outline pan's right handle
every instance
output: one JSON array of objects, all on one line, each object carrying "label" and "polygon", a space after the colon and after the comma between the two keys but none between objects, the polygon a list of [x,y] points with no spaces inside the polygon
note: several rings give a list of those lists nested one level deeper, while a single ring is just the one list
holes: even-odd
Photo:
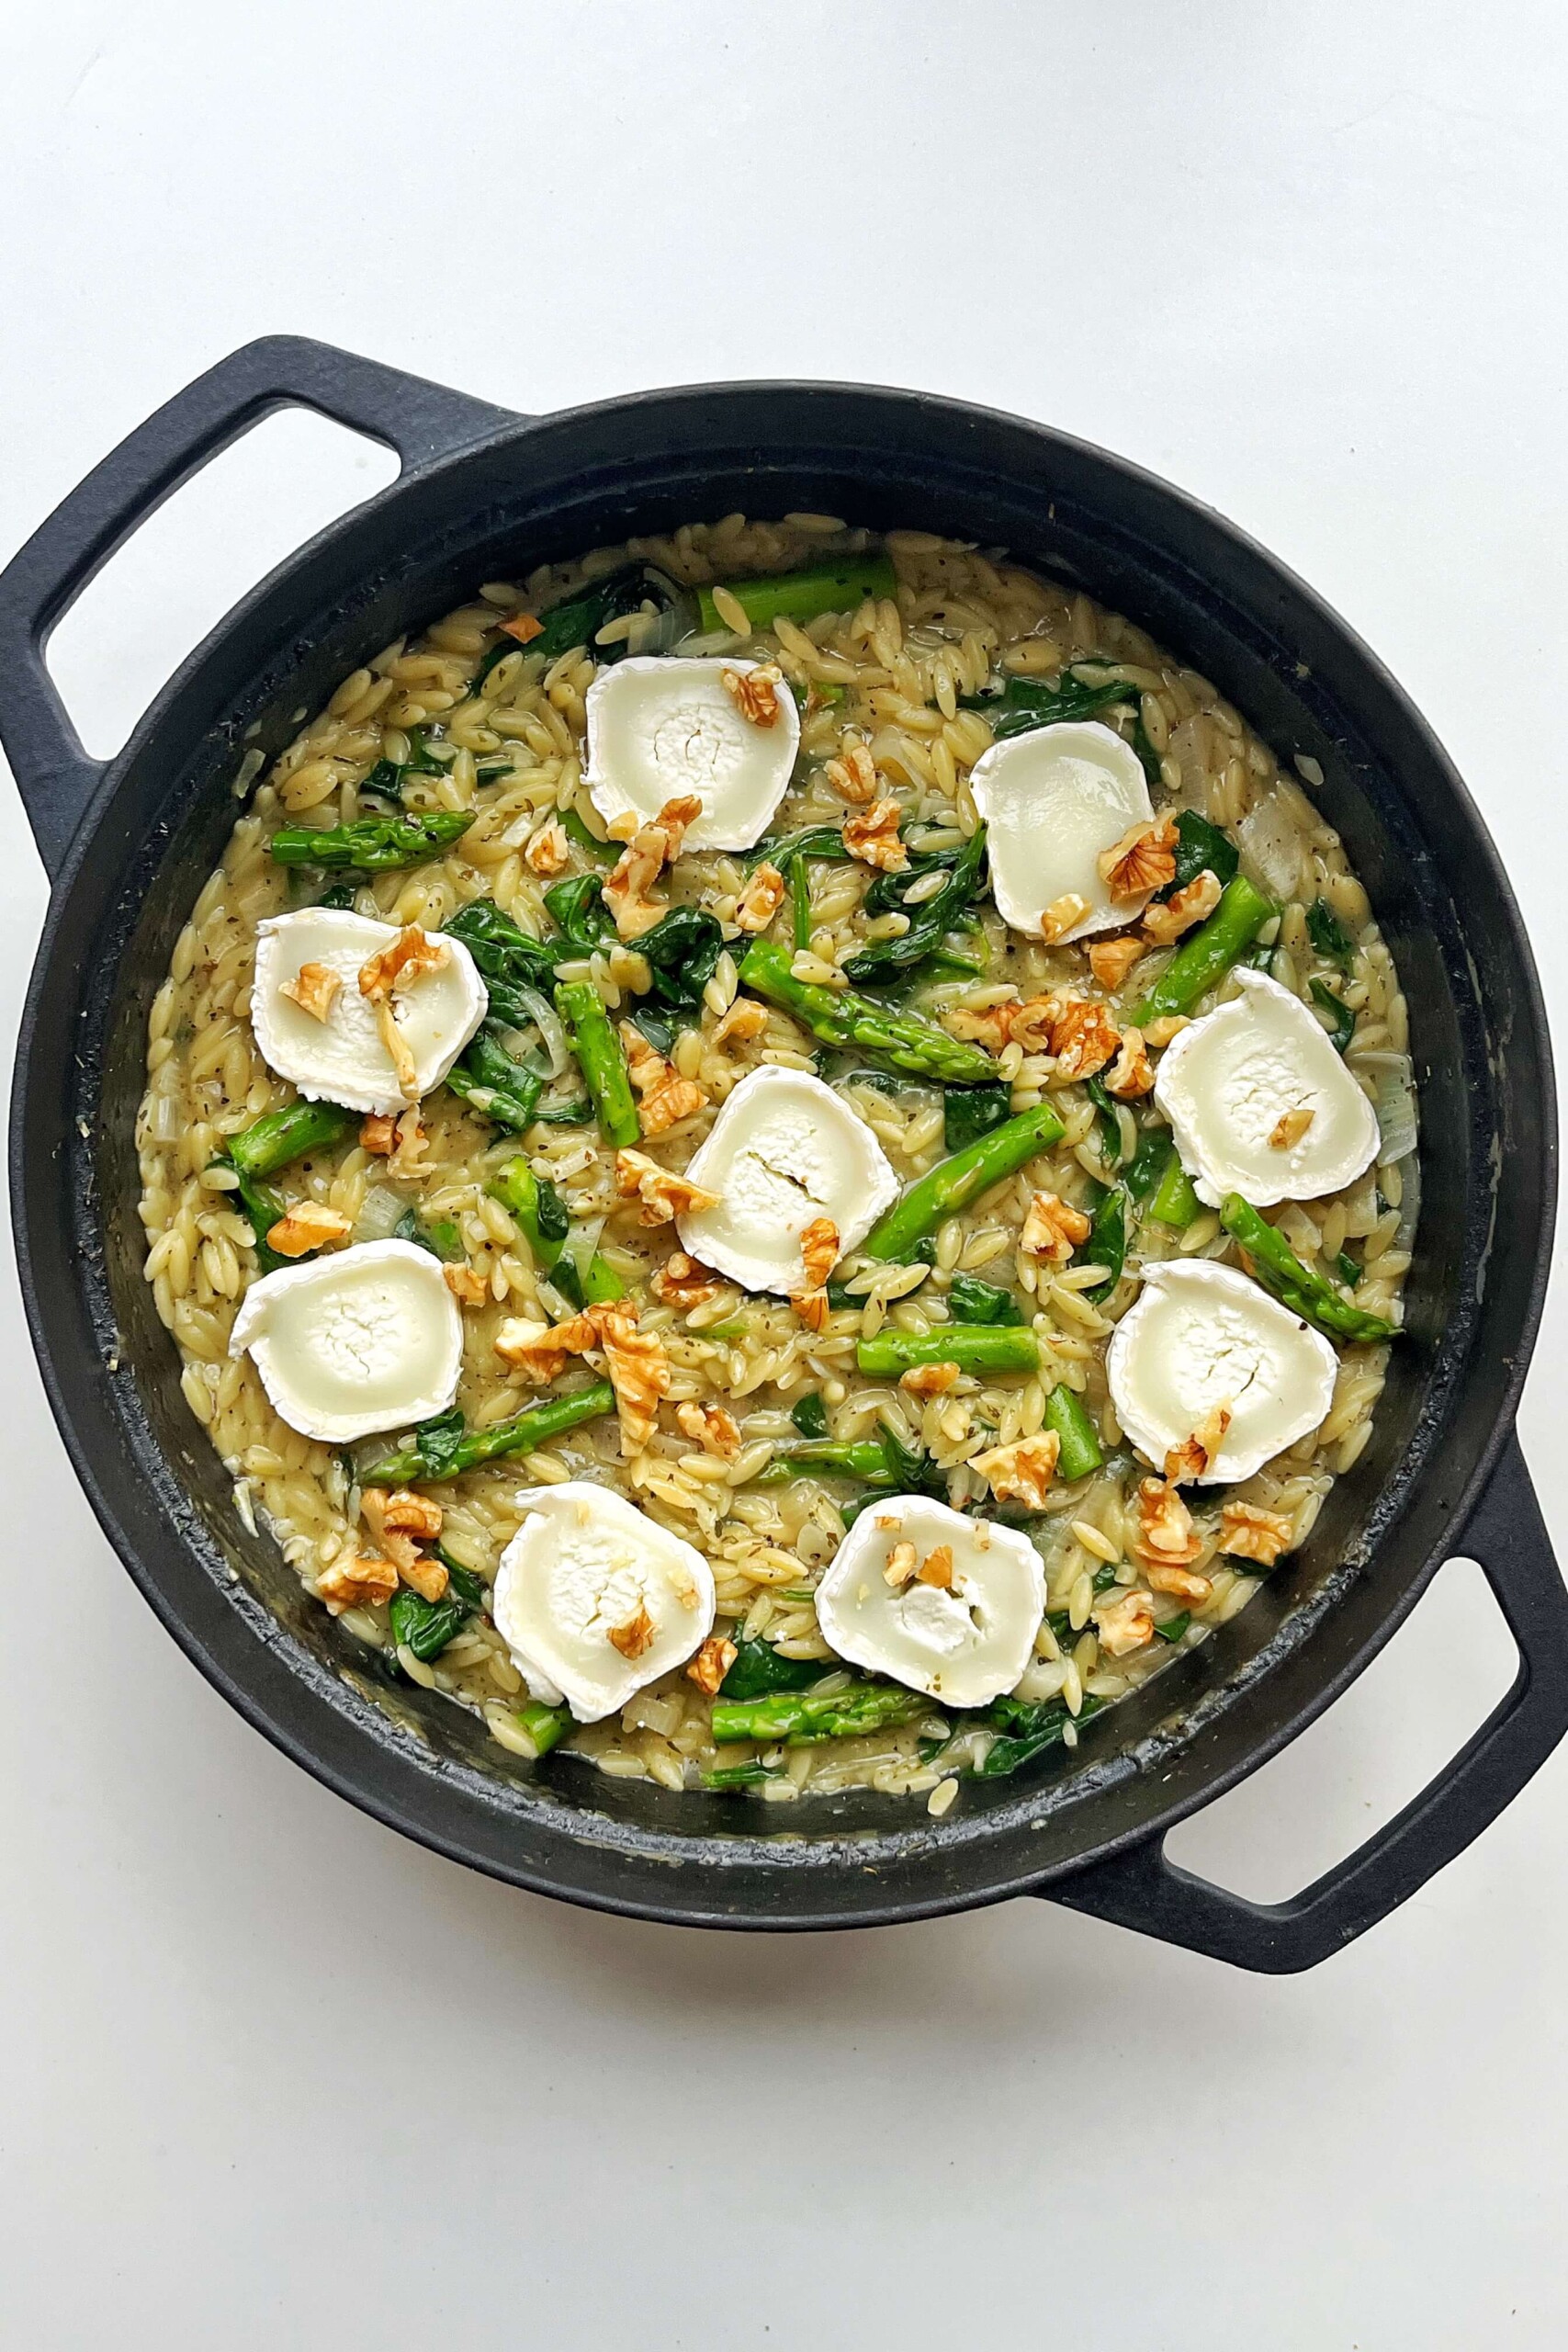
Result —
[{"label": "pan's right handle", "polygon": [[1271,1973],[1293,1973],[1315,1965],[1383,1918],[1465,1849],[1512,1801],[1568,1732],[1568,1597],[1516,1434],[1511,1430],[1468,1524],[1453,1529],[1450,1550],[1478,1559],[1519,1648],[1519,1673],[1506,1696],[1459,1755],[1416,1799],[1348,1859],[1288,1903],[1256,1904],[1171,1863],[1156,1837],[1041,1891],[1052,1900],[1247,1969]]},{"label": "pan's right handle", "polygon": [[61,503],[0,573],[0,730],[46,869],[53,878],[104,770],[85,750],[50,675],[43,654],[50,633],[97,571],[151,514],[209,460],[269,413],[287,404],[310,407],[393,448],[407,473],[518,421],[512,413],[364,357],[303,338],[272,335],[244,345],[180,391],[107,456]]}]

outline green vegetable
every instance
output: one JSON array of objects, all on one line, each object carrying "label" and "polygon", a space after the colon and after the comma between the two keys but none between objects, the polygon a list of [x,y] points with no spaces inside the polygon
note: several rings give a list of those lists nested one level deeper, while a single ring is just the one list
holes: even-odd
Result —
[{"label": "green vegetable", "polygon": [[574,1720],[568,1706],[552,1707],[539,1702],[527,1702],[514,1710],[513,1719],[533,1745],[533,1760],[539,1760],[562,1740],[574,1726]]},{"label": "green vegetable", "polygon": [[664,574],[643,563],[627,564],[574,594],[543,616],[541,632],[525,646],[503,631],[480,662],[466,691],[476,695],[491,671],[510,653],[519,650],[542,656],[547,664],[576,645],[592,649],[595,660],[607,664],[624,657],[629,649],[625,642],[602,649],[593,644],[598,633],[609,621],[641,608],[649,600],[664,611],[672,610],[681,594]]},{"label": "green vegetable", "polygon": [[1184,942],[1130,1018],[1139,1027],[1157,1018],[1185,1013],[1218,983],[1250,946],[1259,928],[1278,910],[1240,872],[1224,888],[1219,903],[1206,921]]},{"label": "green vegetable", "polygon": [[[897,580],[891,561],[886,555],[864,554],[820,563],[795,571],[723,582],[726,592],[741,605],[753,632],[768,628],[781,616],[800,624],[829,612],[853,612],[868,596],[880,600],[897,598]],[[705,636],[727,628],[709,586],[698,590],[698,630]]]},{"label": "green vegetable", "polygon": [[1145,1211],[1148,1216],[1174,1228],[1184,1229],[1201,1214],[1201,1204],[1191,1180],[1173,1148],[1166,1160],[1161,1177]]},{"label": "green vegetable", "polygon": [[795,1429],[803,1438],[814,1440],[826,1438],[828,1424],[826,1407],[819,1393],[810,1392],[799,1397],[792,1408],[790,1418]]},{"label": "green vegetable", "polygon": [[[292,1261],[269,1248],[266,1236],[286,1213],[286,1205],[281,1196],[266,1185],[235,1169],[238,1197],[245,1217],[251,1226],[259,1272],[265,1275]],[[231,1161],[220,1158],[214,1166],[232,1165]]]},{"label": "green vegetable", "polygon": [[1122,1186],[1106,1189],[1094,1213],[1089,1236],[1076,1254],[1076,1263],[1105,1267],[1107,1279],[1083,1295],[1094,1304],[1110,1297],[1122,1275],[1125,1259],[1127,1196]]},{"label": "green vegetable", "polygon": [[567,1029],[605,1135],[619,1148],[636,1144],[640,1134],[640,1124],[623,1046],[594,986],[586,981],[558,984],[554,1001]]},{"label": "green vegetable", "polygon": [[716,1700],[712,1712],[712,1736],[720,1745],[747,1740],[795,1747],[839,1737],[855,1736],[908,1722],[930,1705],[920,1694],[896,1685],[860,1680],[829,1694],[777,1691],[749,1701]]},{"label": "green vegetable", "polygon": [[537,1177],[525,1159],[520,1157],[505,1163],[487,1185],[487,1192],[504,1205],[525,1235],[535,1264],[547,1272],[555,1265],[570,1232],[570,1216],[564,1201],[550,1181]]},{"label": "green vegetable", "polygon": [[745,1702],[781,1691],[797,1691],[821,1680],[831,1668],[822,1662],[785,1657],[773,1644],[760,1638],[736,1640],[737,1654],[720,1686],[719,1697],[729,1702]]},{"label": "green vegetable", "polygon": [[956,1152],[1007,1123],[1010,1116],[1010,1088],[1004,1083],[946,1091],[943,1099],[944,1143],[949,1153]]},{"label": "green vegetable", "polygon": [[429,1662],[448,1645],[469,1617],[483,1607],[484,1590],[482,1581],[438,1545],[435,1550],[448,1570],[447,1590],[439,1601],[430,1602],[408,1587],[400,1588],[390,1601],[389,1614],[394,1640],[423,1662]]},{"label": "green vegetable", "polygon": [[790,860],[786,868],[792,911],[792,938],[796,951],[809,948],[812,925],[812,916],[809,873],[806,857],[797,854]]},{"label": "green vegetable", "polygon": [[1039,1346],[1033,1331],[1026,1326],[973,1326],[953,1324],[923,1335],[886,1328],[874,1337],[857,1341],[857,1367],[870,1377],[897,1376],[913,1367],[940,1363],[956,1363],[964,1373],[1030,1372],[1038,1366]]},{"label": "green vegetable", "polygon": [[330,1102],[300,1100],[265,1114],[228,1140],[225,1157],[242,1176],[255,1179],[268,1178],[301,1157],[336,1143],[358,1122],[359,1114]]},{"label": "green vegetable", "polygon": [[1224,831],[1193,810],[1184,809],[1179,812],[1176,819],[1178,835],[1173,882],[1157,895],[1166,899],[1189,884],[1204,871],[1213,872],[1223,887],[1232,880],[1239,869],[1239,852]]},{"label": "green vegetable", "polygon": [[512,1059],[500,1046],[487,1023],[477,1033],[446,1076],[446,1085],[483,1118],[506,1132],[521,1135],[533,1124],[544,1080]]},{"label": "green vegetable", "polygon": [[996,1065],[982,1049],[951,1037],[945,1031],[913,1012],[888,1008],[847,989],[840,990],[796,979],[792,974],[790,952],[762,938],[750,944],[740,968],[740,981],[764,999],[792,1013],[823,1043],[844,1049],[855,1048],[905,1071],[961,1085],[990,1080]]},{"label": "green vegetable", "polygon": [[961,707],[979,711],[988,719],[994,737],[1000,741],[1047,725],[1090,718],[1117,705],[1140,707],[1141,690],[1118,681],[1090,685],[1066,671],[1055,684],[1021,676],[1010,676],[999,692],[959,697]]},{"label": "green vegetable", "polygon": [[970,1273],[954,1273],[948,1293],[949,1308],[953,1320],[965,1325],[1009,1326],[1024,1323],[1025,1316],[1010,1291],[991,1284]]},{"label": "green vegetable", "polygon": [[1071,1483],[1103,1467],[1104,1457],[1099,1437],[1079,1396],[1064,1384],[1054,1389],[1046,1399],[1043,1426],[1056,1433],[1061,1442],[1055,1473],[1063,1483]]},{"label": "green vegetable", "polygon": [[1162,1623],[1156,1623],[1155,1626],[1156,1634],[1167,1643],[1174,1645],[1181,1639],[1191,1621],[1191,1612],[1187,1610]]},{"label": "green vegetable", "polygon": [[444,811],[366,818],[334,828],[285,827],[274,832],[268,845],[273,861],[282,865],[314,865],[332,869],[351,868],[358,872],[382,872],[412,867],[443,855],[474,821],[473,811]]},{"label": "green vegetable", "polygon": [[570,1235],[548,1274],[552,1283],[576,1309],[614,1302],[625,1296],[627,1286],[608,1261],[598,1251],[586,1251],[586,1229],[580,1227],[575,1234]]},{"label": "green vegetable", "polygon": [[1336,1292],[1325,1277],[1306,1267],[1275,1229],[1237,1193],[1228,1196],[1221,1211],[1221,1222],[1247,1255],[1257,1278],[1289,1308],[1328,1336],[1354,1342],[1372,1342],[1393,1338],[1397,1327],[1353,1306]]},{"label": "green vegetable", "polygon": [[1135,1201],[1142,1202],[1159,1182],[1174,1151],[1174,1138],[1165,1126],[1151,1126],[1142,1132],[1134,1158],[1127,1165],[1124,1181],[1127,1191]]},{"label": "green vegetable", "polygon": [[793,860],[814,858],[829,862],[852,862],[852,854],[845,845],[840,827],[825,824],[790,835],[764,839],[750,851],[739,854],[741,861],[749,869],[763,862],[771,863],[783,873]]},{"label": "green vegetable", "polygon": [[1049,1104],[1042,1103],[987,1133],[915,1182],[867,1238],[863,1247],[874,1258],[893,1262],[908,1262],[914,1244],[949,1216],[966,1209],[980,1194],[1015,1171],[1062,1137],[1063,1123]]},{"label": "green vegetable", "polygon": [[[886,983],[905,975],[936,951],[968,910],[983,886],[985,829],[981,826],[958,853],[928,857],[916,854],[906,869],[897,874],[879,876],[867,893],[863,906],[869,915],[895,910],[908,914],[909,928],[899,936],[877,941],[851,957],[842,967],[849,978],[859,985]],[[942,888],[927,900],[911,907],[904,904],[905,892],[926,875],[943,869],[948,876]]]},{"label": "green vegetable", "polygon": [[600,1417],[615,1409],[615,1392],[609,1381],[604,1380],[531,1406],[508,1420],[471,1433],[465,1431],[461,1412],[449,1413],[422,1425],[410,1446],[375,1464],[364,1474],[364,1483],[392,1487],[446,1479],[497,1458],[530,1452],[589,1419]]},{"label": "green vegetable", "polygon": [[623,844],[602,839],[592,832],[584,820],[577,810],[569,808],[559,812],[558,820],[572,844],[583,854],[605,866],[613,866],[618,862]]},{"label": "green vegetable", "polygon": [[425,1249],[446,1264],[463,1261],[466,1254],[459,1228],[455,1218],[441,1219],[427,1227],[422,1221],[414,1208],[409,1207],[393,1228],[391,1238],[411,1242]]},{"label": "green vegetable", "polygon": [[1312,998],[1318,1008],[1328,1016],[1332,1023],[1331,1040],[1337,1051],[1343,1057],[1354,1036],[1356,1026],[1356,1014],[1333,989],[1321,980],[1314,978],[1310,983]]},{"label": "green vegetable", "polygon": [[321,908],[335,910],[353,910],[359,886],[352,878],[336,884],[323,891],[317,902]]},{"label": "green vegetable", "polygon": [[740,1792],[783,1777],[782,1768],[765,1766],[757,1761],[704,1771],[700,1782],[704,1789],[715,1792]]},{"label": "green vegetable", "polygon": [[1361,1278],[1362,1269],[1348,1252],[1341,1250],[1331,1261],[1341,1281],[1350,1289],[1357,1288]]},{"label": "green vegetable", "polygon": [[1163,781],[1161,755],[1156,752],[1147,732],[1141,714],[1135,718],[1131,738],[1133,747],[1144,768],[1146,779],[1152,786],[1158,786]]},{"label": "green vegetable", "polygon": [[753,1483],[760,1486],[783,1485],[805,1470],[853,1478],[864,1483],[892,1485],[893,1478],[886,1452],[880,1438],[852,1442],[810,1441],[780,1453],[759,1473]]},{"label": "green vegetable", "polygon": [[567,1126],[583,1125],[593,1123],[595,1114],[592,1102],[585,1095],[577,1097],[542,1108],[536,1114],[536,1123]]},{"label": "green vegetable", "polygon": [[[1009,1776],[1064,1739],[1066,1724],[1073,1720],[1064,1700],[1058,1699],[1032,1705],[1004,1700],[994,1702],[993,1717],[1005,1709],[1010,1711],[1003,1719],[1012,1726],[993,1742],[984,1761],[976,1768],[976,1777],[995,1778]],[[1085,1693],[1076,1721],[1081,1724],[1099,1713],[1108,1702]]]},{"label": "green vegetable", "polygon": [[507,1026],[520,1028],[532,1025],[535,1018],[519,990],[548,991],[554,986],[556,949],[523,932],[516,923],[488,899],[470,901],[452,915],[443,928],[468,948],[486,985],[490,999],[490,1018]]},{"label": "green vegetable", "polygon": [[618,933],[603,899],[603,882],[597,875],[574,877],[553,885],[544,892],[544,904],[560,931],[570,957],[586,957],[618,942]]},{"label": "green vegetable", "polygon": [[410,757],[401,764],[384,758],[377,762],[359,787],[361,794],[368,792],[403,804],[409,779],[444,775],[445,764],[434,755],[422,728],[409,729]]},{"label": "green vegetable", "polygon": [[1319,955],[1346,967],[1352,962],[1355,952],[1353,943],[1327,902],[1320,897],[1306,910],[1306,922],[1311,943]]},{"label": "green vegetable", "polygon": [[1100,1077],[1090,1077],[1085,1082],[1085,1090],[1095,1105],[1104,1157],[1112,1167],[1119,1166],[1122,1159],[1122,1125],[1117,1103]]},{"label": "green vegetable", "polygon": [[724,947],[723,933],[715,916],[691,905],[673,907],[635,942],[636,950],[647,960],[652,976],[649,992],[654,1001],[672,1012],[699,1017],[703,1007],[703,991],[714,974]]}]

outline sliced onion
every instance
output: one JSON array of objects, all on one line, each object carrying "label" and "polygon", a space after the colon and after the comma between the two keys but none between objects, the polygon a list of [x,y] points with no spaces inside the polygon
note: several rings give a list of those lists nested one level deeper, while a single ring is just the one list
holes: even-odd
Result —
[{"label": "sliced onion", "polygon": [[1236,831],[1244,860],[1270,896],[1282,900],[1296,895],[1301,875],[1303,845],[1303,835],[1277,797],[1269,793],[1237,823]]},{"label": "sliced onion", "polygon": [[563,1026],[554,1009],[539,991],[525,986],[517,988],[515,994],[534,1022],[549,1061],[547,1075],[552,1078],[560,1077],[573,1063]]},{"label": "sliced onion", "polygon": [[1412,1064],[1407,1055],[1392,1055],[1376,1069],[1374,1104],[1382,1139],[1376,1163],[1380,1168],[1404,1159],[1416,1149],[1417,1136],[1416,1102]]},{"label": "sliced onion", "polygon": [[149,1141],[158,1145],[173,1144],[180,1139],[184,1124],[178,1097],[171,1093],[159,1093],[154,1098],[148,1124]]},{"label": "sliced onion", "polygon": [[378,1241],[390,1237],[409,1204],[390,1185],[374,1184],[367,1187],[354,1229],[354,1238],[356,1242]]}]

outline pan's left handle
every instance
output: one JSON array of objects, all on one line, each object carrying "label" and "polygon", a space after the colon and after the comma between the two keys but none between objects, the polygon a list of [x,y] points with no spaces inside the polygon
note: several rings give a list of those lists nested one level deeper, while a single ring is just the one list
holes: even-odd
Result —
[{"label": "pan's left handle", "polygon": [[309,339],[273,335],[244,345],[182,390],[106,457],[49,516],[0,574],[0,732],[47,871],[56,876],[105,765],[86,753],[50,675],[44,656],[50,633],[92,578],[146,518],[202,466],[271,411],[288,404],[310,407],[393,448],[407,473],[517,422],[514,413],[372,360]]}]

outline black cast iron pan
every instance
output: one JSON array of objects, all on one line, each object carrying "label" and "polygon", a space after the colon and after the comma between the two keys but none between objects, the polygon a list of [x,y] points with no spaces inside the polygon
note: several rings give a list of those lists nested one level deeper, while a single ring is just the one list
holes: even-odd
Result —
[{"label": "black cast iron pan", "polygon": [[[1512,1428],[1542,1298],[1554,1203],[1555,1120],[1544,1010],[1517,910],[1486,831],[1438,743],[1369,650],[1299,580],[1221,519],[1118,458],[1023,421],[906,391],[781,383],[658,391],[534,421],[312,342],[270,337],[239,351],[168,402],[75,489],[0,576],[0,731],[54,887],[19,1037],[9,1149],[15,1231],[28,1313],[52,1408],[96,1511],[145,1596],[203,1672],[274,1742],[345,1797],[433,1848],[530,1889],[660,1921],[777,1928],[886,1924],[1032,1892],[1257,1970],[1308,1967],[1400,1904],[1506,1806],[1568,1728],[1568,1605]],[[609,1780],[562,1758],[524,1767],[446,1702],[386,1681],[376,1661],[304,1597],[271,1544],[239,1526],[224,1472],[180,1396],[177,1359],[142,1283],[133,1136],[148,1011],[176,934],[234,820],[231,785],[247,749],[271,753],[361,659],[491,579],[628,535],[738,508],[761,515],[807,508],[994,542],[1129,614],[1214,681],[1282,756],[1311,755],[1325,773],[1318,797],[1367,884],[1407,989],[1422,1104],[1424,1205],[1401,1340],[1372,1440],[1292,1566],[1207,1645],[1085,1730],[1078,1751],[1015,1781],[968,1784],[946,1817],[862,1792],[777,1810]],[[1517,1681],[1487,1724],[1418,1799],[1349,1860],[1288,1905],[1254,1905],[1167,1863],[1164,1833],[1291,1739],[1368,1664],[1447,1556],[1478,1555],[1521,1649]],[[288,402],[310,406],[395,448],[401,479],[314,540],[246,598],[177,672],[112,763],[85,756],[43,665],[47,635],[87,580],[164,496],[264,414]]]}]

